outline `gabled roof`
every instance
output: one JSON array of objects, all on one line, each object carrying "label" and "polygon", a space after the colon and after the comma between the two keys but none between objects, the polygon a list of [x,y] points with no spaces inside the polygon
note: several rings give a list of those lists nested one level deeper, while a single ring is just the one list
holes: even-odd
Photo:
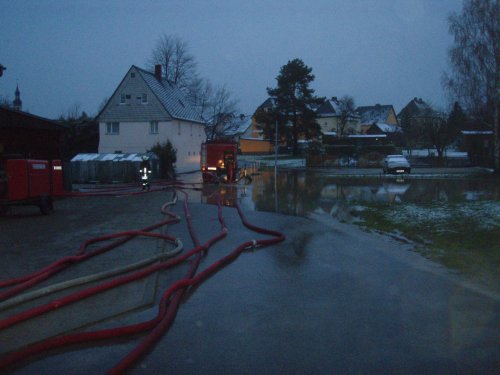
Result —
[{"label": "gabled roof", "polygon": [[157,80],[154,74],[138,67],[134,66],[161,103],[164,108],[173,118],[183,120],[201,123],[205,122],[201,115],[198,112],[188,101],[180,89],[171,83],[167,79],[163,79],[161,82]]},{"label": "gabled roof", "polygon": [[277,102],[275,98],[269,97],[257,108],[262,109],[267,109],[265,108],[271,109],[275,108],[277,106]]},{"label": "gabled roof", "polygon": [[361,117],[361,124],[387,123],[386,122],[391,110],[395,113],[392,105],[383,105],[377,104],[373,106],[361,106],[356,109],[356,113]]},{"label": "gabled roof", "polygon": [[399,113],[397,118],[401,118],[405,113],[409,117],[417,117],[425,114],[429,112],[429,111],[433,111],[432,107],[421,98],[414,97]]},{"label": "gabled roof", "polygon": [[251,126],[252,122],[251,116],[238,116],[238,117],[235,121],[233,126],[225,131],[224,134],[228,136],[232,136],[239,135],[245,133],[247,129]]},{"label": "gabled roof", "polygon": [[[341,104],[339,100],[335,97],[330,98],[332,99],[327,99],[317,108],[316,113],[318,117],[337,117],[341,116],[342,110],[340,106]],[[350,113],[349,116],[352,120],[359,116],[355,113]]]},{"label": "gabled roof", "polygon": [[65,131],[68,127],[68,126],[52,120],[35,115],[25,112],[13,109],[2,107],[0,107],[0,128],[21,128],[38,129],[54,131]]},{"label": "gabled roof", "polygon": [[328,99],[318,108],[316,112],[319,117],[338,116],[340,116],[340,112],[339,103],[337,100]]},{"label": "gabled roof", "polygon": [[133,65],[131,67],[117,87],[115,91],[101,111],[97,116],[98,120],[108,109],[110,104],[125,80],[129,79],[131,71],[135,71],[137,75],[141,78],[159,102],[162,108],[171,118],[204,124],[206,122],[201,115],[189,102],[182,91],[177,87],[166,79],[158,80],[155,76],[155,74]]}]

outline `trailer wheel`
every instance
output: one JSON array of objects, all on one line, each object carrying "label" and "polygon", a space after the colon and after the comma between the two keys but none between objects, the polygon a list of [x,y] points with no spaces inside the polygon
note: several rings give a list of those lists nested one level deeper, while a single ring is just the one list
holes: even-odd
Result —
[{"label": "trailer wheel", "polygon": [[53,210],[52,198],[50,196],[44,195],[45,196],[41,196],[40,199],[39,205],[40,211],[43,215],[47,215],[51,213]]}]

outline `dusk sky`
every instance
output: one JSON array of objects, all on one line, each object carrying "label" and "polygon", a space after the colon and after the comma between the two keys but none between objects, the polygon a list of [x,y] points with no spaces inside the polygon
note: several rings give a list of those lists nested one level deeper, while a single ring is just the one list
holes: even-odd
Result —
[{"label": "dusk sky", "polygon": [[0,0],[0,64],[8,67],[0,81],[0,95],[13,100],[15,88],[19,85],[24,110],[43,117],[56,118],[76,104],[89,115],[94,115],[105,98],[110,97],[132,64],[146,68],[154,47],[161,34],[176,35],[188,43],[190,52],[197,60],[199,74],[215,85],[225,85],[238,100],[240,112],[250,115],[267,97],[266,87],[275,87],[280,67],[296,57],[312,68],[316,78],[312,85],[318,96],[353,96],[357,105],[393,104],[397,113],[414,97],[419,97],[442,109],[447,109],[447,100],[441,84],[442,73],[448,67],[447,52],[453,40],[448,31],[448,15],[461,10],[462,0],[324,0],[243,1],[233,0],[196,1],[150,0],[133,1],[69,0]]}]

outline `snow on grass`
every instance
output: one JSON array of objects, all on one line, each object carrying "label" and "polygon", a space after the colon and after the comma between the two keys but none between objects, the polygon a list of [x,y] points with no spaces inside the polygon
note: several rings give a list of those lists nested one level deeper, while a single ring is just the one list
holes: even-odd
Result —
[{"label": "snow on grass", "polygon": [[466,202],[455,205],[429,206],[423,206],[412,204],[399,205],[396,210],[390,210],[386,214],[387,219],[396,223],[406,223],[411,222],[415,224],[445,224],[450,222],[450,220],[460,220],[461,218],[474,221],[479,228],[484,229],[490,229],[500,226],[500,203],[493,201],[477,201],[473,202]]}]

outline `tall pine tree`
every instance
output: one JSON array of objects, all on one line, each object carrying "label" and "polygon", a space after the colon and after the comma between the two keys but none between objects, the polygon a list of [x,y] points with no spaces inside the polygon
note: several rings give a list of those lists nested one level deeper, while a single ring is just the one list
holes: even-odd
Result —
[{"label": "tall pine tree", "polygon": [[[268,95],[273,99],[275,106],[268,117],[277,119],[279,121],[281,130],[286,131],[285,137],[291,144],[294,155],[298,154],[298,141],[301,136],[307,139],[319,135],[319,128],[313,108],[324,100],[314,96],[314,90],[308,86],[316,78],[312,73],[312,68],[308,67],[301,59],[296,58],[290,61],[285,65],[281,67],[279,75],[276,77],[277,83],[277,88],[267,88]],[[276,125],[268,122],[265,125],[268,131]]]}]

